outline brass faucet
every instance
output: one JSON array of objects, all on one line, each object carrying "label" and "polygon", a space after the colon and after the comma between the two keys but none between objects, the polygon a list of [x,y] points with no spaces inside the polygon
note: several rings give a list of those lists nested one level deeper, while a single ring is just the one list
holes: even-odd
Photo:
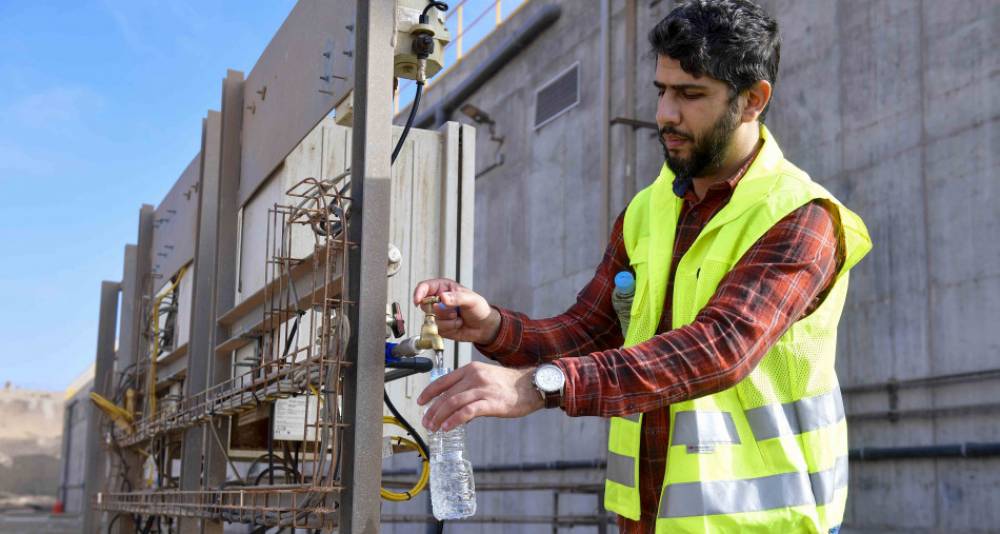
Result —
[{"label": "brass faucet", "polygon": [[433,296],[422,299],[420,307],[425,314],[423,323],[421,327],[420,335],[416,343],[416,347],[420,350],[427,350],[432,349],[439,352],[444,350],[444,339],[439,335],[434,310],[434,306],[440,302],[440,297]]}]

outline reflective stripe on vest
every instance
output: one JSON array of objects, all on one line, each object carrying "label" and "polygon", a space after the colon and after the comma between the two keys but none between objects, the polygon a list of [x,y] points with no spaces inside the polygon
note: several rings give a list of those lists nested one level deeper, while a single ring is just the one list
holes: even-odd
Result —
[{"label": "reflective stripe on vest", "polygon": [[756,441],[761,441],[782,436],[801,434],[838,423],[844,418],[844,409],[840,390],[837,388],[830,392],[779,405],[774,404],[744,411]]},{"label": "reflective stripe on vest", "polygon": [[689,411],[680,411],[675,414],[673,435],[671,439],[671,445],[684,445],[690,448],[720,444],[739,444],[740,442],[732,415],[727,412]]},{"label": "reflective stripe on vest", "polygon": [[822,506],[833,501],[837,489],[847,488],[848,476],[847,456],[838,457],[833,468],[814,473],[795,472],[750,479],[680,483],[667,486],[662,496],[659,514],[659,518],[675,518],[751,512],[806,505]]},{"label": "reflective stripe on vest", "polygon": [[622,485],[630,487],[635,487],[636,485],[634,477],[635,473],[635,459],[628,456],[619,454],[609,451],[607,460],[606,475],[607,479]]}]

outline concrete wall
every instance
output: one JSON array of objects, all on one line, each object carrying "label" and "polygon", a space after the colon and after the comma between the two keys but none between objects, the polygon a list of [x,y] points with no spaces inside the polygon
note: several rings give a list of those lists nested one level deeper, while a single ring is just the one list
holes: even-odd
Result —
[{"label": "concrete wall", "polygon": [[[856,268],[842,327],[838,370],[845,386],[996,368],[997,340],[989,331],[1000,316],[1000,250],[994,237],[998,229],[996,169],[1000,8],[991,0],[913,1],[766,0],[764,5],[778,18],[783,33],[782,69],[768,123],[787,156],[865,218],[875,243],[874,251]],[[550,2],[562,6],[561,19],[467,100],[495,118],[506,163],[477,179],[476,288],[494,303],[542,318],[563,311],[590,277],[607,240],[601,224],[599,2],[533,0],[452,69],[435,79],[423,102],[426,110],[451,90],[537,9]],[[853,462],[847,524],[856,531],[987,532],[1000,522],[1000,509],[988,505],[1000,499],[1000,459]],[[571,419],[550,411],[521,420],[483,420],[469,425],[469,444],[474,464],[604,458],[606,422],[592,418]],[[625,42],[624,0],[612,0],[612,115],[654,121],[653,61],[644,34],[674,6],[671,1],[638,1],[637,42]],[[857,420],[851,426],[851,447],[935,444],[1000,440],[995,416],[961,414],[948,417]],[[662,162],[661,150],[650,130],[612,127],[612,199],[617,212],[626,202],[625,192],[650,184]],[[581,104],[537,131],[533,127],[534,91],[555,73],[580,61]],[[996,402],[996,380],[902,390],[898,401],[901,410]],[[480,494],[480,514],[549,514],[553,509],[550,494],[526,493]],[[636,110],[625,109],[625,49],[638,46]],[[882,391],[848,396],[849,413],[888,410],[889,396]],[[477,168],[484,169],[495,160],[486,128],[479,128]],[[576,499],[560,506],[563,513],[593,513],[593,500]],[[566,480],[600,479],[600,473],[579,472],[548,475]],[[505,532],[512,527],[453,526],[459,532]],[[635,135],[636,157],[632,163],[623,148],[627,135]],[[517,527],[520,532],[549,531],[551,526]],[[628,164],[634,164],[634,184],[625,184]],[[528,474],[507,479],[536,480],[542,475]],[[409,511],[423,511],[424,501],[411,504]]]}]

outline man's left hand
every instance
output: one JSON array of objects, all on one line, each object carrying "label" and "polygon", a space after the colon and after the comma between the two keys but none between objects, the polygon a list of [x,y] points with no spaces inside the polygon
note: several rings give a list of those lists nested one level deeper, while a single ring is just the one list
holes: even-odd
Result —
[{"label": "man's left hand", "polygon": [[433,432],[439,429],[449,431],[477,417],[486,416],[511,418],[525,416],[544,407],[544,401],[532,381],[534,368],[509,368],[477,362],[473,362],[435,380],[418,396],[417,403],[422,406],[437,398],[422,419],[423,426]]}]

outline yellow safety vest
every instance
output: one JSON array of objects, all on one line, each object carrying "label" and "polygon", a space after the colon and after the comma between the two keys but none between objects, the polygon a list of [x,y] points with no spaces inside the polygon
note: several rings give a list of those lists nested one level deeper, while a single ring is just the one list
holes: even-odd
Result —
[{"label": "yellow safety vest", "polygon": [[[812,313],[794,323],[743,381],[725,391],[670,405],[670,444],[656,527],[656,533],[753,532],[825,532],[842,522],[847,492],[847,430],[840,390],[834,368],[837,327],[848,288],[848,271],[872,248],[864,222],[785,158],[769,132],[762,126],[763,147],[727,203],[708,223],[680,261],[674,278],[672,328],[692,323],[724,277],[752,245],[785,216],[814,199],[824,199],[834,206],[846,258],[822,304]],[[633,198],[624,217],[624,240],[637,283],[625,347],[653,338],[659,323],[670,273],[676,227],[683,201],[672,192],[673,175],[665,165],[656,181]],[[642,415],[611,418],[605,497],[606,508],[632,520],[640,517],[638,462]]]}]

